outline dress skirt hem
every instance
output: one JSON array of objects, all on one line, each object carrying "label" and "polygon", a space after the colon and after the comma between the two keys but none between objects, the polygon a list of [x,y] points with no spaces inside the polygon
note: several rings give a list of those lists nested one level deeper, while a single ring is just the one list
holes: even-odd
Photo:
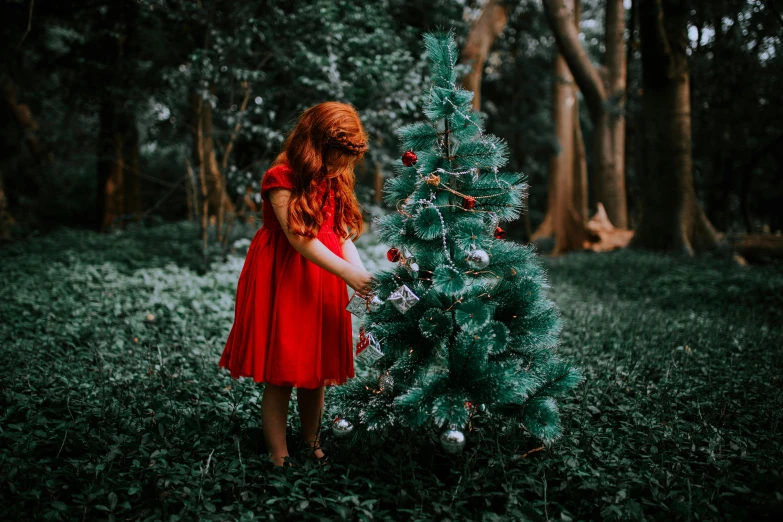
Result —
[{"label": "dress skirt hem", "polygon": [[275,386],[283,386],[306,389],[314,389],[323,386],[338,386],[346,383],[348,379],[354,377],[352,376],[342,380],[336,379],[325,379],[321,381],[303,382],[281,381],[273,379],[258,379],[254,376],[249,374],[234,374],[229,372],[230,376],[235,379],[244,378],[252,379],[255,383],[262,384],[271,384]]}]

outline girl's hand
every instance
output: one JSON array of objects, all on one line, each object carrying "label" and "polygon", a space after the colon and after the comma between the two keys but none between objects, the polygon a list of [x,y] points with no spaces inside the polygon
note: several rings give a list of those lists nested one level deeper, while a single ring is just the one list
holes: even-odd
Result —
[{"label": "girl's hand", "polygon": [[372,274],[363,268],[356,267],[352,267],[344,277],[345,282],[359,295],[365,297],[371,292],[372,288],[371,284],[374,280]]}]

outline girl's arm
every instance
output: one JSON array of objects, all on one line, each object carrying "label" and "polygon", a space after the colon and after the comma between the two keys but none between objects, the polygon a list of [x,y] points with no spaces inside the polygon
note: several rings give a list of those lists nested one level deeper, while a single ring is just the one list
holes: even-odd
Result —
[{"label": "girl's arm", "polygon": [[357,249],[352,241],[349,236],[348,238],[341,238],[340,241],[341,241],[343,258],[347,261],[354,266],[366,270],[362,262]]},{"label": "girl's arm", "polygon": [[363,270],[366,270],[362,262],[359,254],[357,249],[355,245],[351,239],[346,239],[342,247],[342,251],[344,259],[348,261],[352,265]]},{"label": "girl's arm", "polygon": [[361,295],[366,295],[371,289],[372,275],[361,266],[357,266],[335,254],[330,250],[318,239],[293,234],[289,229],[287,221],[288,215],[288,204],[292,191],[285,189],[275,189],[270,191],[269,198],[278,220],[289,242],[301,255],[315,264],[341,278],[353,289]]}]

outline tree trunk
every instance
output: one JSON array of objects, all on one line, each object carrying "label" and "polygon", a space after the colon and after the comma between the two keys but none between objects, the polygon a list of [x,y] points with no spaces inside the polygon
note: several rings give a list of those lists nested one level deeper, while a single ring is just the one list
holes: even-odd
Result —
[{"label": "tree trunk", "polygon": [[[23,136],[29,151],[37,162],[53,164],[52,155],[41,145],[36,134],[38,126],[28,105],[17,101],[16,88],[11,78],[3,74],[0,78],[0,119],[14,121],[20,136]],[[11,227],[16,223],[10,207],[13,199],[6,191],[2,170],[0,172],[0,239],[9,239],[11,234]],[[9,147],[14,147],[17,142],[5,144]]]},{"label": "tree trunk", "polygon": [[553,115],[556,134],[560,143],[561,151],[550,159],[550,178],[554,179],[553,193],[552,226],[555,239],[554,255],[562,254],[570,251],[582,249],[587,236],[584,226],[584,216],[580,216],[574,204],[577,191],[576,174],[577,161],[575,151],[575,135],[574,128],[578,123],[574,118],[574,108],[576,101],[576,92],[570,72],[561,54],[555,58],[555,78],[553,92]]},{"label": "tree trunk", "polygon": [[241,123],[239,119],[246,110],[251,94],[250,84],[245,81],[241,84],[243,91],[243,98],[237,114],[237,122],[232,130],[229,140],[221,157],[220,166],[215,174],[219,180],[221,199],[221,203],[218,208],[218,217],[217,221],[218,233],[218,240],[222,239],[221,238],[226,211],[231,215],[231,219],[227,225],[223,241],[224,246],[227,242],[229,234],[237,213],[236,207],[227,192],[227,183],[226,172],[228,168],[231,154],[235,145],[235,141],[241,129]]},{"label": "tree trunk", "polygon": [[11,236],[11,230],[15,222],[13,217],[9,210],[3,180],[2,172],[0,172],[0,240],[8,240]]},{"label": "tree trunk", "polygon": [[587,238],[582,217],[579,216],[574,204],[577,189],[575,181],[575,167],[577,163],[575,157],[574,106],[576,97],[571,74],[562,55],[558,54],[555,59],[554,67],[555,71],[553,85],[553,117],[555,133],[559,142],[560,150],[550,158],[549,171],[547,216],[534,235],[534,239],[554,234],[555,240],[554,255],[583,248],[583,243]]},{"label": "tree trunk", "polygon": [[[201,166],[205,173],[208,193],[208,217],[210,225],[216,225],[219,211],[222,200],[221,174],[218,164],[215,147],[213,122],[212,113],[212,105],[210,100],[203,100],[201,107],[201,137],[202,161]],[[212,96],[215,92],[215,88],[213,84],[209,90]]]},{"label": "tree trunk", "polygon": [[[200,222],[202,239],[205,253],[208,242],[208,223],[215,223],[217,241],[222,241],[225,211],[235,214],[236,210],[233,202],[227,194],[225,178],[216,154],[211,101],[204,99],[200,92],[190,91],[190,109],[191,131],[193,138],[193,163],[198,166],[199,183],[202,201],[201,217]],[[203,27],[203,49],[207,49],[211,46],[210,35],[211,14],[207,13],[207,23]],[[233,147],[235,136],[239,129],[237,124],[224,152],[224,159],[226,164]],[[242,111],[246,107],[249,96],[249,86],[244,82],[245,94]],[[209,95],[214,98],[215,84],[209,84]],[[197,8],[203,9],[202,1],[198,1]]]},{"label": "tree trunk", "polygon": [[[192,198],[193,214],[194,218],[203,218],[203,213],[199,203],[204,201],[204,197],[203,188],[201,182],[202,163],[201,142],[201,107],[203,100],[199,94],[194,90],[190,90],[188,96],[188,101],[189,109],[187,119],[187,127],[191,135],[192,145],[191,156],[189,162],[186,158],[186,171],[193,181],[193,193]],[[205,229],[200,231],[203,235]],[[202,219],[199,219],[199,223],[202,223]]]},{"label": "tree trunk", "polygon": [[474,110],[480,110],[481,84],[484,65],[492,45],[503,30],[507,22],[507,16],[505,8],[495,0],[489,0],[485,6],[478,20],[473,24],[461,54],[461,61],[466,62],[472,62],[472,71],[462,79],[463,88],[474,92],[473,104]]},{"label": "tree trunk", "polygon": [[116,102],[107,94],[101,105],[99,117],[99,128],[97,170],[98,192],[98,231],[102,233],[112,230],[117,220],[121,218],[124,212],[123,181],[124,162],[123,147],[123,137],[119,130]]},{"label": "tree trunk", "polygon": [[209,199],[209,195],[205,173],[207,161],[204,144],[203,131],[203,120],[202,116],[204,101],[202,97],[194,93],[195,100],[192,99],[192,107],[196,109],[195,146],[194,156],[197,157],[198,167],[199,183],[202,207],[200,213],[200,229],[204,252],[206,252],[208,240]]},{"label": "tree trunk", "polygon": [[139,156],[139,143],[135,116],[131,102],[124,97],[132,86],[137,47],[138,5],[134,2],[124,2],[109,7],[110,19],[114,19],[114,26],[104,41],[106,55],[111,59],[105,63],[106,70],[100,102],[97,168],[98,198],[97,207],[98,211],[97,228],[102,233],[111,230],[117,221],[123,226],[126,212],[133,213],[138,219],[141,214],[141,206],[138,164]]},{"label": "tree trunk", "polygon": [[190,222],[194,220],[197,214],[196,189],[195,190],[194,173],[190,162],[186,157],[185,162],[185,182],[186,198],[187,218]]},{"label": "tree trunk", "polygon": [[16,89],[14,84],[10,77],[4,75],[0,80],[0,90],[3,102],[5,107],[3,112],[10,116],[16,123],[18,127],[23,133],[29,150],[33,157],[42,162],[44,161],[49,164],[53,164],[53,159],[50,153],[46,151],[39,141],[36,132],[38,129],[38,125],[32,114],[28,104],[18,102],[16,98]]},{"label": "tree trunk", "polygon": [[[573,138],[574,148],[573,180],[574,178],[573,205],[580,220],[584,224],[588,219],[588,203],[589,199],[587,161],[585,147],[583,137],[581,130],[579,101],[578,96],[579,92],[578,88],[571,75],[571,84],[573,92],[573,121],[572,125],[574,136]],[[582,8],[581,0],[575,0],[574,5],[574,20],[575,26],[578,30],[581,18]]]},{"label": "tree trunk", "polygon": [[606,138],[608,142],[611,166],[607,166],[603,171],[600,196],[609,217],[617,228],[628,228],[627,204],[625,170],[625,122],[627,63],[624,38],[625,22],[625,12],[623,0],[607,0],[606,9],[604,66],[606,74],[606,91],[612,110],[606,112]]},{"label": "tree trunk", "polygon": [[574,89],[573,125],[574,139],[574,207],[581,221],[584,222],[588,219],[588,203],[589,199],[588,184],[588,175],[586,153],[585,146],[581,129],[579,111],[579,101],[576,95],[577,91]]},{"label": "tree trunk", "polygon": [[[627,213],[625,193],[624,162],[624,120],[625,58],[622,34],[624,14],[622,0],[608,0],[607,9],[605,52],[606,71],[600,71],[593,65],[579,41],[579,33],[575,20],[576,7],[573,0],[543,0],[544,10],[560,50],[585,98],[594,126],[594,145],[595,183],[596,201],[603,203],[611,220],[620,228],[627,228]],[[608,102],[618,103],[616,110],[607,110]]]},{"label": "tree trunk", "polygon": [[[625,136],[625,153],[624,162],[625,178],[636,180],[638,176],[629,177],[631,172],[638,173],[638,168],[635,163],[636,155],[636,139],[639,122],[638,117],[630,119],[626,117]],[[626,57],[626,72],[631,64],[639,45],[638,38],[638,0],[631,0],[631,5],[629,10],[628,31],[629,37],[627,42]],[[636,190],[636,186],[626,184],[627,208],[638,210]],[[633,93],[634,82],[626,79],[626,89],[625,104],[629,102]],[[638,222],[636,214],[629,212],[628,227],[633,230]]]},{"label": "tree trunk", "polygon": [[[234,214],[236,210],[235,205],[227,194],[224,174],[218,159],[215,145],[212,112],[212,105],[209,100],[204,100],[197,92],[191,92],[190,96],[191,118],[192,123],[191,130],[194,142],[193,162],[198,169],[202,200],[201,232],[206,246],[206,227],[210,224],[216,225],[216,236],[219,242],[223,237],[223,225],[226,212]],[[223,161],[227,166],[228,156],[233,148],[234,138],[239,129],[237,125],[224,153]]]},{"label": "tree trunk", "polygon": [[642,208],[641,219],[630,246],[659,250],[674,250],[691,254],[696,250],[714,247],[720,242],[718,235],[706,217],[696,199],[691,168],[691,123],[689,89],[689,77],[686,50],[688,44],[687,33],[688,8],[676,0],[640,0],[640,25],[643,73],[642,113],[644,121],[642,147]]},{"label": "tree trunk", "polygon": [[140,154],[139,147],[139,138],[135,113],[124,110],[120,123],[120,131],[123,136],[123,155],[124,173],[123,177],[124,193],[124,212],[126,216],[132,217],[134,221],[140,221],[142,212],[141,189],[139,163]]},{"label": "tree trunk", "polygon": [[[562,54],[557,54],[554,61],[554,74],[552,92],[552,115],[555,133],[559,146],[559,151],[550,158],[548,180],[547,212],[542,223],[533,235],[533,240],[554,235],[555,240],[554,255],[580,249],[588,238],[584,225],[587,211],[586,204],[586,162],[579,124],[577,92],[572,75]],[[579,5],[577,3],[574,23],[578,24]]]}]

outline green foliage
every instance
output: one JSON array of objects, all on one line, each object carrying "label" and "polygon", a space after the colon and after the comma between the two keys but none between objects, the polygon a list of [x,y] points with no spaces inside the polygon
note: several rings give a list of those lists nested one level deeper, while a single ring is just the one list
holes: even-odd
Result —
[{"label": "green foliage", "polygon": [[[323,435],[334,464],[321,469],[296,450],[299,433],[295,400],[291,405],[289,447],[300,466],[279,471],[269,468],[261,431],[259,406],[262,387],[246,380],[235,381],[216,367],[231,322],[235,285],[244,260],[241,250],[203,270],[195,225],[179,224],[131,230],[106,236],[65,230],[0,249],[0,346],[4,362],[0,377],[0,513],[3,520],[184,520],[325,519],[434,520],[578,520],[765,519],[783,510],[780,472],[783,455],[778,429],[783,411],[780,377],[783,274],[777,266],[740,269],[722,260],[679,258],[629,252],[544,259],[552,281],[551,295],[565,319],[560,354],[579,359],[587,379],[576,400],[559,404],[564,437],[551,448],[527,454],[540,446],[534,437],[478,408],[462,456],[445,456],[431,430],[394,429],[389,437],[373,436],[350,446]],[[364,390],[363,400],[378,403],[372,411],[396,426],[398,406],[407,397],[412,411],[424,402],[422,388],[412,388],[395,399],[377,391],[377,377],[362,370],[346,386]],[[362,255],[376,271],[389,265],[377,237],[369,233],[358,241]],[[418,351],[396,363],[413,371],[421,367]],[[336,388],[329,388],[326,403],[332,405]],[[520,383],[529,394],[536,383]]]},{"label": "green foliage", "polygon": [[443,295],[452,296],[459,296],[465,290],[465,280],[462,274],[458,271],[447,266],[441,265],[436,268],[433,272],[432,279],[432,288],[436,291]]},{"label": "green foliage", "polygon": [[455,321],[464,334],[473,334],[487,324],[492,314],[492,305],[479,299],[472,299],[459,305],[455,311]]},{"label": "green foliage", "polygon": [[419,211],[414,221],[414,226],[416,234],[420,239],[429,240],[440,238],[444,232],[442,224],[440,212],[434,206],[428,206]]},{"label": "green foliage", "polygon": [[419,321],[419,329],[425,337],[438,341],[444,341],[453,331],[452,319],[447,313],[439,308],[432,308],[424,313]]}]

